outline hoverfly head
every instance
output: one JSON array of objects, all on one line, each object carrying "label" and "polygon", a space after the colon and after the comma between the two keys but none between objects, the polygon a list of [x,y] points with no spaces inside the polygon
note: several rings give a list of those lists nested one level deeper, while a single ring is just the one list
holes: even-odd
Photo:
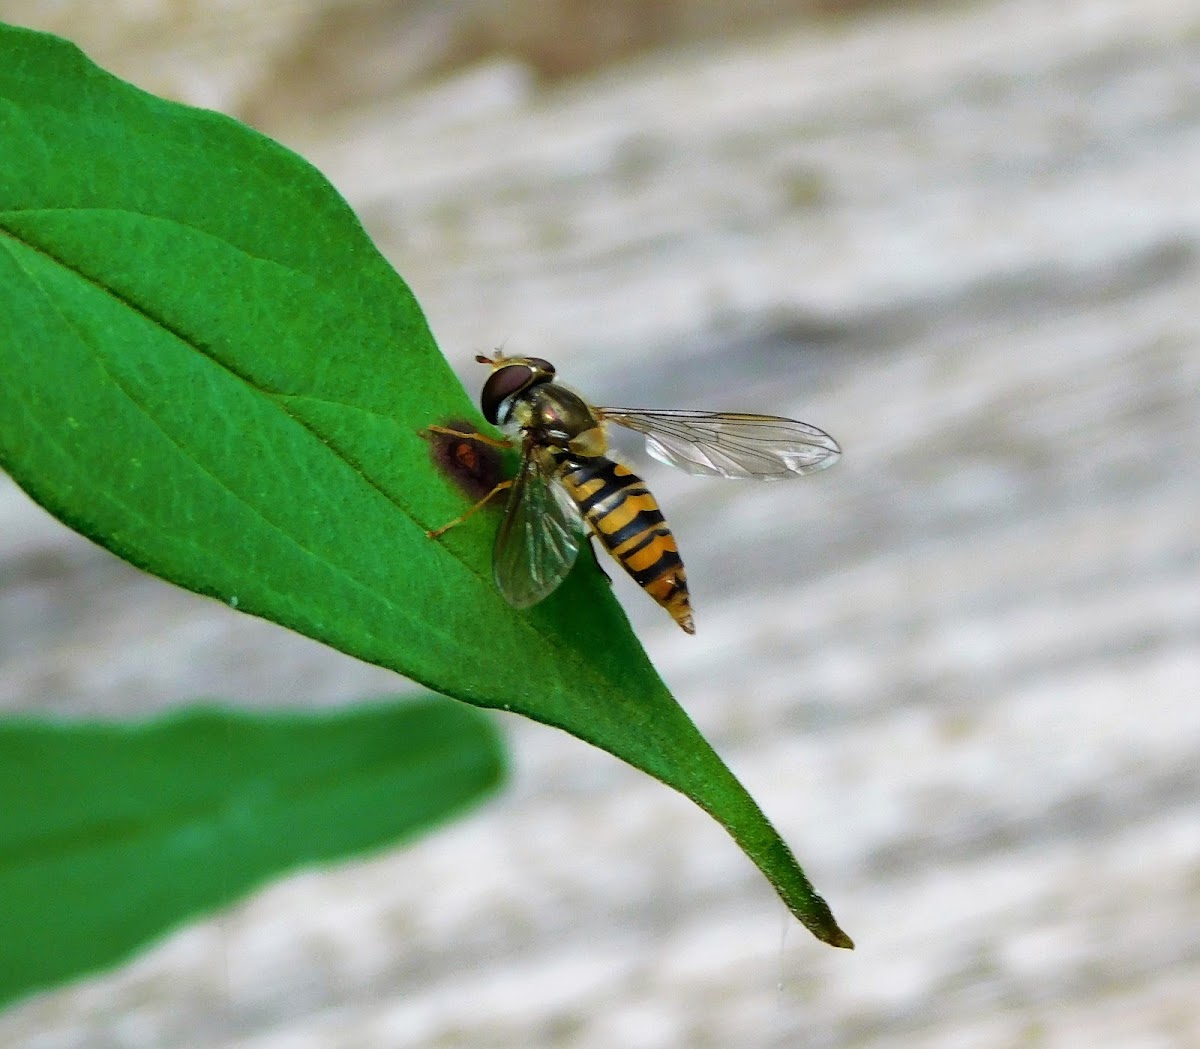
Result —
[{"label": "hoverfly head", "polygon": [[488,364],[494,369],[484,384],[481,394],[481,410],[486,420],[494,425],[498,424],[504,403],[514,396],[538,384],[552,381],[556,374],[554,366],[544,359],[533,357],[505,357],[498,352],[495,358],[486,358],[481,355],[476,358],[478,362]]}]

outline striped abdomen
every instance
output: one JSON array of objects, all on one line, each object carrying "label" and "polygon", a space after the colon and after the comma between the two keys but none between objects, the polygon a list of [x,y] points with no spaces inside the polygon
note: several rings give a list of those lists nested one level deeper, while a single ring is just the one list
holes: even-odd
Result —
[{"label": "striped abdomen", "polygon": [[624,466],[601,456],[591,457],[562,456],[559,460],[559,476],[596,535],[609,552],[644,590],[669,612],[679,625],[689,634],[694,632],[685,572],[674,538],[654,498],[641,479]]}]

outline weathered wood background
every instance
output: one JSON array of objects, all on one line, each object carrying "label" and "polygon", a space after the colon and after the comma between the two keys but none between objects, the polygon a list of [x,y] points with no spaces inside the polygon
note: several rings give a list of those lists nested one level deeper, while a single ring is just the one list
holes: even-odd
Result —
[{"label": "weathered wood background", "polygon": [[[584,6],[494,5],[272,4],[0,2],[0,18],[60,30],[136,83],[245,116],[313,159],[345,193],[423,302],[441,344],[475,390],[471,354],[498,345],[553,358],[569,381],[603,401],[752,409],[795,415],[831,430],[847,450],[835,471],[764,491],[648,470],[687,556],[700,632],[688,639],[622,579],[616,583],[663,676],[787,836],[859,948],[832,952],[791,923],[761,877],[709,819],[661,786],[562,734],[508,718],[516,781],[501,801],[411,849],[289,879],[212,921],[181,931],[124,969],[30,1001],[0,1016],[0,1045],[35,1049],[531,1047],[1186,1047],[1200,1045],[1200,5],[1193,0],[1003,0],[811,12],[737,25],[681,15],[723,5],[664,4],[678,21],[647,35],[590,23]],[[144,576],[61,528],[6,481],[0,482],[0,707],[123,716],[214,695],[265,706],[330,705],[401,686],[394,677]]]}]

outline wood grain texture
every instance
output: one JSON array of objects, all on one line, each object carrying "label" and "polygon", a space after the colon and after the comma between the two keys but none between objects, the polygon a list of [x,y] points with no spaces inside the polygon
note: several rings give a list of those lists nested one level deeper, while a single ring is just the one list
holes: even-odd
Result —
[{"label": "wood grain texture", "polygon": [[[475,388],[471,355],[495,344],[556,360],[562,376],[601,402],[765,411],[799,417],[834,433],[846,450],[835,470],[793,484],[756,488],[676,475],[638,460],[677,533],[694,599],[698,636],[689,639],[624,579],[615,583],[668,683],[777,823],[859,947],[853,954],[826,950],[789,923],[757,873],[704,816],[659,786],[561,734],[509,719],[517,779],[503,802],[414,849],[284,882],[216,920],[183,931],[125,969],[32,1001],[0,1016],[0,1045],[41,1049],[529,1047],[1185,1047],[1200,1044],[1200,526],[1200,9],[1184,0],[995,1],[915,10],[652,59],[542,92],[514,66],[498,64],[289,135],[346,193],[423,302],[442,345]],[[7,486],[0,488],[0,708],[119,716],[216,694],[261,705],[330,704],[396,684],[388,675],[141,576],[66,532]]]}]

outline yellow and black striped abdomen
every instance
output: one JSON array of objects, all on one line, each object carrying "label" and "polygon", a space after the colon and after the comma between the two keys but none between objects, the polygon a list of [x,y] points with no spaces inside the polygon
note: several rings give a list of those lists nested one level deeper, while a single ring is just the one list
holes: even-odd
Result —
[{"label": "yellow and black striped abdomen", "polygon": [[674,538],[654,498],[641,479],[624,466],[602,456],[588,457],[564,456],[559,459],[559,476],[593,531],[608,551],[646,592],[665,608],[687,633],[694,632],[685,572]]}]

